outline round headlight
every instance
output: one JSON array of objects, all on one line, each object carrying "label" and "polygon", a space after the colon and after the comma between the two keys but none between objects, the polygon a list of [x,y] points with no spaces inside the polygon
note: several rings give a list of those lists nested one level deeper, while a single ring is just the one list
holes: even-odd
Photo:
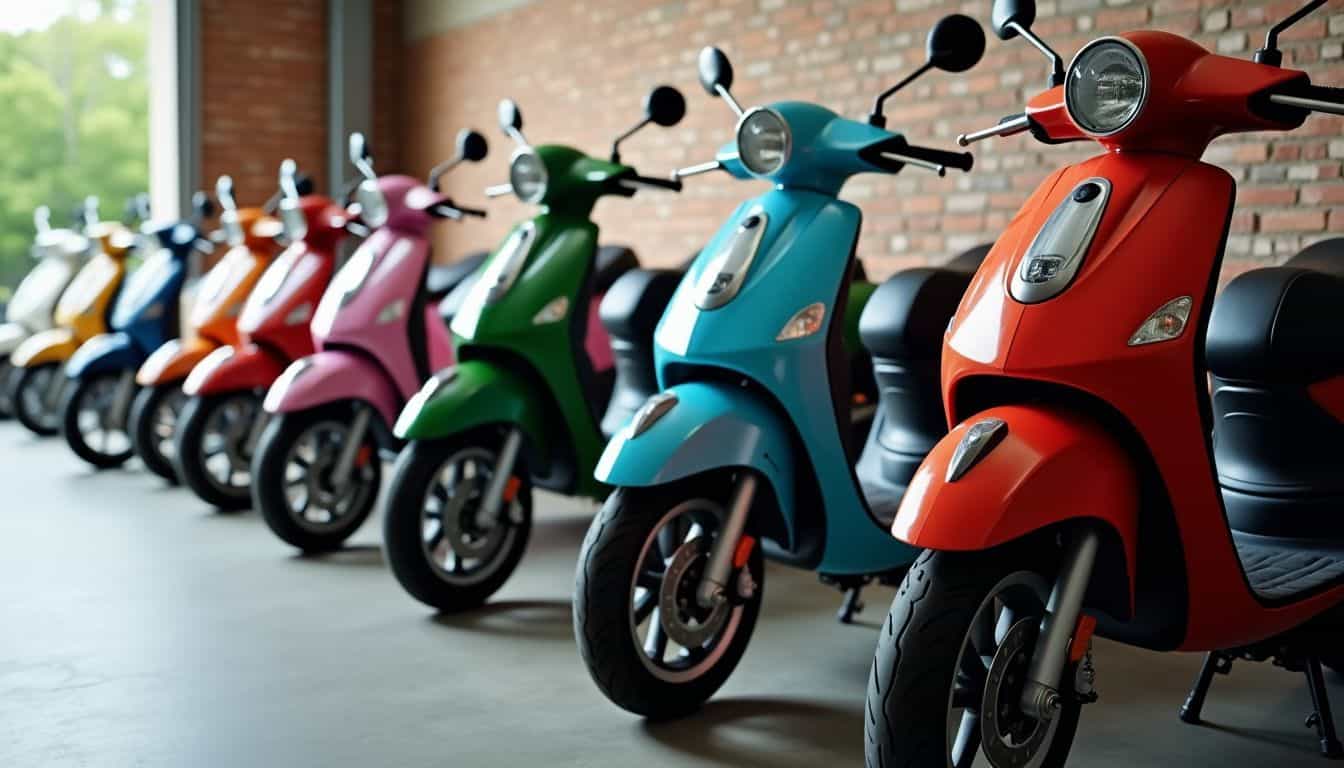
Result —
[{"label": "round headlight", "polygon": [[360,183],[355,192],[355,201],[359,204],[363,223],[371,228],[377,228],[386,223],[389,214],[386,200],[375,180],[367,179]]},{"label": "round headlight", "polygon": [[787,122],[777,113],[770,109],[758,108],[747,113],[740,122],[737,133],[737,143],[740,160],[747,169],[756,175],[767,175],[778,171],[788,159],[791,147],[791,134]]},{"label": "round headlight", "polygon": [[510,166],[510,184],[516,196],[525,202],[538,203],[545,195],[548,179],[547,171],[543,162],[534,152],[524,150],[517,153]]},{"label": "round headlight", "polygon": [[1117,38],[1107,38],[1090,43],[1075,58],[1068,73],[1065,86],[1066,108],[1076,124],[1090,134],[1102,136],[1113,134],[1127,127],[1141,111],[1147,95],[1147,67],[1140,53],[1132,44]]}]

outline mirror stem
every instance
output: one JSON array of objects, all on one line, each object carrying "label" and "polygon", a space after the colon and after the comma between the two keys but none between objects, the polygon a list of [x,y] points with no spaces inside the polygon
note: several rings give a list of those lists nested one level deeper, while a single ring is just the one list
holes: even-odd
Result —
[{"label": "mirror stem", "polygon": [[1014,30],[1036,48],[1051,61],[1052,69],[1048,87],[1054,87],[1064,84],[1065,78],[1062,57],[1041,39],[1027,28],[1016,22],[1011,22],[1007,25]]},{"label": "mirror stem", "polygon": [[610,158],[610,162],[615,163],[620,163],[619,145],[623,141],[649,124],[650,118],[646,117],[630,129],[618,136],[613,142]]},{"label": "mirror stem", "polygon": [[744,110],[732,95],[728,88],[721,85],[715,85],[715,89],[718,94],[729,106],[740,119],[744,115]]},{"label": "mirror stem", "polygon": [[1254,62],[1277,67],[1282,65],[1282,53],[1277,47],[1278,35],[1313,11],[1325,4],[1326,0],[1313,0],[1272,27],[1268,32],[1263,47],[1255,52],[1253,58]]},{"label": "mirror stem", "polygon": [[883,108],[885,100],[931,69],[933,65],[932,61],[927,61],[905,78],[879,95],[875,101],[874,108],[868,119],[869,125],[880,128],[886,128],[886,120],[883,114]]},{"label": "mirror stem", "polygon": [[439,192],[439,182],[441,177],[454,168],[461,162],[462,158],[458,157],[441,163],[432,168],[428,176],[428,187],[435,192]]}]

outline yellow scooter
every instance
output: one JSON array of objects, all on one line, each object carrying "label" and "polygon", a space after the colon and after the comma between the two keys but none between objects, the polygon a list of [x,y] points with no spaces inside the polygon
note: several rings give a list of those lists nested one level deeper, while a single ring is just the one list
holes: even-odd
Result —
[{"label": "yellow scooter", "polygon": [[[9,394],[16,419],[38,436],[52,436],[58,432],[61,396],[66,380],[62,373],[63,365],[83,342],[108,330],[111,309],[127,271],[127,261],[140,240],[131,229],[117,221],[101,221],[91,225],[85,233],[94,252],[62,294],[55,310],[56,327],[30,336],[11,354],[12,374],[9,378]],[[147,200],[141,197],[132,202],[133,215],[143,222],[148,220]]]}]

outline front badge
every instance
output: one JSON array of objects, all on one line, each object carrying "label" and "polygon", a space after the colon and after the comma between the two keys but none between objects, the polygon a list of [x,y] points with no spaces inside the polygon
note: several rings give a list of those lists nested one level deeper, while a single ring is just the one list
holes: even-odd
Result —
[{"label": "front badge", "polygon": [[1005,421],[997,418],[988,418],[977,422],[969,427],[962,437],[953,454],[946,475],[946,482],[954,482],[963,476],[1006,436],[1008,429]]}]

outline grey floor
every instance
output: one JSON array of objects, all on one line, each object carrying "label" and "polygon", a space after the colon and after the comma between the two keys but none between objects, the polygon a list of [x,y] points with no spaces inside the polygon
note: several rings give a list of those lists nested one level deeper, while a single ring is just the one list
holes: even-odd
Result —
[{"label": "grey floor", "polygon": [[[488,609],[469,617],[437,618],[402,593],[382,565],[375,524],[368,525],[347,552],[322,559],[300,559],[273,538],[254,514],[214,515],[184,491],[169,489],[138,470],[92,474],[58,440],[38,442],[8,423],[0,428],[0,766],[633,766],[798,766],[862,764],[862,701],[875,629],[834,624],[837,596],[807,574],[776,567],[767,575],[765,611],[751,650],[727,686],[696,719],[650,726],[611,707],[592,686],[574,651],[568,605],[575,554],[592,508],[546,495],[525,565]],[[1180,725],[1173,714],[1199,661],[1191,656],[1161,656],[1101,643],[1097,655],[1101,702],[1086,710],[1071,766],[1317,766],[1315,736],[1301,725],[1310,703],[1299,677],[1264,665],[1245,665],[1217,682],[1207,714],[1218,725],[1197,729]],[[864,620],[878,622],[891,591],[873,591]],[[1344,711],[1344,687],[1334,685],[1338,707]]]}]

